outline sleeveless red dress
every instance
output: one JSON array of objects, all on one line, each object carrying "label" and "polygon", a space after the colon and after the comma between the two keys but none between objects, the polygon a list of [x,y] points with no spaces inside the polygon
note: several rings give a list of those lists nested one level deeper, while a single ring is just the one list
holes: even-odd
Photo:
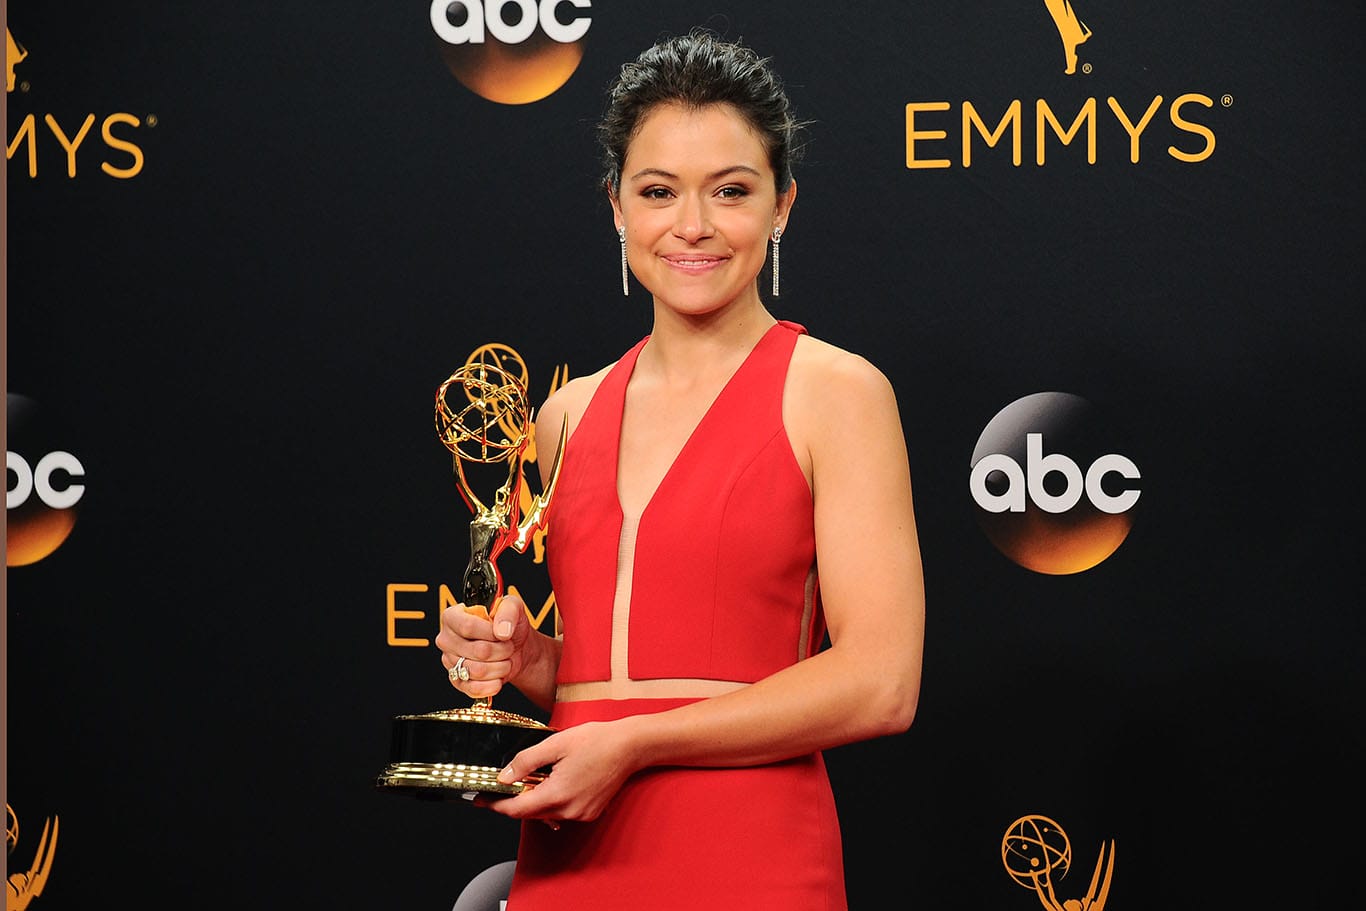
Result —
[{"label": "sleeveless red dress", "polygon": [[[731,688],[753,682],[808,656],[820,646],[825,631],[815,579],[813,501],[782,424],[782,391],[800,326],[780,321],[763,336],[707,411],[637,520],[623,516],[617,495],[618,446],[627,384],[645,340],[634,346],[605,376],[566,447],[547,536],[547,564],[563,624],[564,647],[557,680],[561,690],[626,676],[633,686],[727,681]],[[566,823],[556,832],[537,820],[523,823],[508,911],[613,911],[697,911],[708,908],[760,911],[846,911],[842,847],[836,810],[822,757],[817,753],[778,763],[740,768],[651,767],[631,777],[596,822]],[[704,697],[588,698],[557,702],[549,722],[556,728],[664,710]]]}]

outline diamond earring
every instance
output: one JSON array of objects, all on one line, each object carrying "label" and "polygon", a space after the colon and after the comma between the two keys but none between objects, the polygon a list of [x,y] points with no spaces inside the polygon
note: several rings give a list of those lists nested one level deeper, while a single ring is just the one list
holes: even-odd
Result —
[{"label": "diamond earring", "polygon": [[775,298],[779,296],[779,246],[783,232],[781,227],[775,226],[771,234],[772,248],[772,293]]}]

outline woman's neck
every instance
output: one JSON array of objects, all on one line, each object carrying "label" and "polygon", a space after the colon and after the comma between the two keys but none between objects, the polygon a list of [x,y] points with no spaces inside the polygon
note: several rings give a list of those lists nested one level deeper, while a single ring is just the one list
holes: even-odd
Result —
[{"label": "woman's neck", "polygon": [[657,303],[650,339],[641,353],[637,366],[666,380],[695,378],[717,369],[727,372],[748,354],[776,320],[756,297],[751,304],[728,308],[699,316],[679,313]]}]

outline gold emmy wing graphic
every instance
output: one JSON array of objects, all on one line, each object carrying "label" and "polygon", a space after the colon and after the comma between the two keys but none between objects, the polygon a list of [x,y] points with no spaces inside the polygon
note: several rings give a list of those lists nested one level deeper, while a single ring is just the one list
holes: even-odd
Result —
[{"label": "gold emmy wing graphic", "polygon": [[1114,840],[1102,845],[1086,894],[1082,899],[1058,900],[1054,880],[1063,880],[1072,864],[1072,849],[1067,835],[1059,824],[1045,816],[1031,815],[1016,820],[1007,829],[1001,845],[1002,861],[1007,872],[1016,883],[1035,892],[1042,906],[1049,911],[1103,911],[1109,892],[1114,871],[1115,853]]},{"label": "gold emmy wing graphic", "polygon": [[1092,32],[1078,17],[1069,0],[1044,0],[1047,9],[1059,33],[1063,46],[1066,66],[1065,73],[1069,75],[1075,73],[1078,59],[1077,48],[1092,36]]},{"label": "gold emmy wing graphic", "polygon": [[[562,424],[555,460],[542,494],[523,500],[524,468],[531,444],[531,418],[525,379],[507,370],[497,356],[486,357],[492,346],[484,346],[440,385],[436,394],[435,421],[439,439],[452,454],[455,482],[463,500],[474,516],[469,525],[470,557],[463,578],[461,599],[467,611],[491,620],[488,613],[505,591],[497,559],[508,546],[523,554],[546,524],[568,429]],[[553,731],[540,721],[493,708],[489,697],[463,708],[394,717],[389,763],[378,779],[376,787],[433,799],[480,794],[514,795],[544,779],[540,772],[508,785],[497,781],[497,774],[516,753],[549,735]],[[479,468],[493,469],[502,481],[487,504],[477,493],[472,478]]]},{"label": "gold emmy wing graphic", "polygon": [[23,61],[28,54],[26,50],[17,43],[7,27],[6,32],[6,48],[5,55],[6,77],[6,89],[7,93],[14,91],[16,83],[15,65]]},{"label": "gold emmy wing graphic", "polygon": [[[5,911],[24,911],[42,892],[49,878],[58,837],[59,820],[55,816],[45,822],[31,867],[27,872],[10,874],[7,879]],[[19,827],[17,817],[7,802],[7,851],[12,856],[19,839]]]}]

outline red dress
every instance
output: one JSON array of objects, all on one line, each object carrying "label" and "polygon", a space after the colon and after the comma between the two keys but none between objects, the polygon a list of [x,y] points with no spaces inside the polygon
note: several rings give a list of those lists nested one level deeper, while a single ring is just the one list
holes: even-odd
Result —
[{"label": "red dress", "polygon": [[[639,517],[624,516],[617,495],[617,454],[627,384],[645,339],[634,347],[606,374],[567,445],[548,532],[547,562],[563,624],[564,646],[557,681],[559,695],[549,723],[555,728],[667,709],[756,681],[810,655],[821,643],[825,631],[816,584],[813,500],[782,423],[782,393],[791,354],[802,326],[781,321],[766,332],[707,411]],[[596,822],[566,823],[556,832],[538,821],[524,822],[508,911],[743,909],[747,911],[845,911],[841,834],[823,759],[818,753],[778,763],[742,768],[651,767],[631,777]],[[626,681],[625,689],[611,691],[612,681]]]}]

